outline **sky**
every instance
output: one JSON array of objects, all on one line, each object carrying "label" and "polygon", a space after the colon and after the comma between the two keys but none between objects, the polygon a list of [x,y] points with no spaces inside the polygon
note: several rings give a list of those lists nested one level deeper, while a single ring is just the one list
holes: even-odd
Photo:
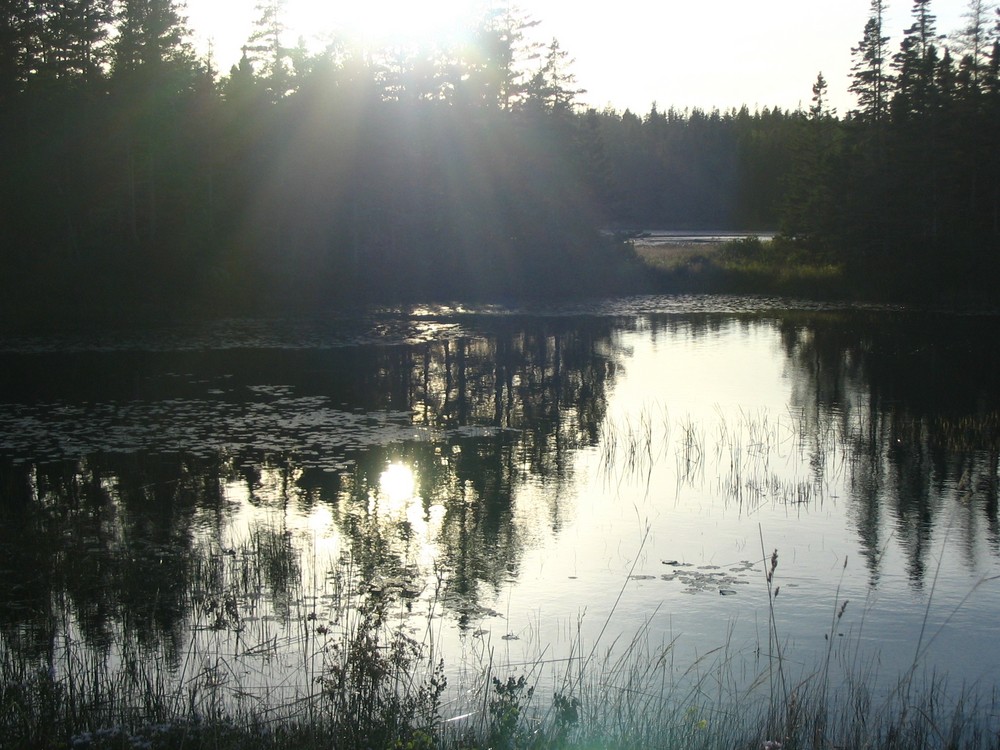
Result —
[{"label": "sky", "polygon": [[[555,38],[574,61],[571,69],[584,93],[579,99],[589,106],[646,114],[654,102],[661,111],[670,107],[726,110],[746,105],[752,110],[765,107],[808,108],[818,72],[828,81],[830,103],[842,115],[856,105],[848,90],[852,48],[861,40],[871,0],[616,0],[584,4],[579,0],[521,0],[516,7],[539,24],[533,31],[545,43]],[[370,40],[456,34],[468,22],[474,2],[462,0],[287,0],[285,13],[292,44],[301,36],[309,45],[320,45],[321,36],[333,29],[350,30]],[[198,49],[204,53],[211,41],[216,67],[225,72],[236,61],[253,25],[255,0],[187,0],[187,17]],[[949,34],[962,27],[969,0],[933,0],[931,8],[937,19],[938,32]],[[889,0],[886,27],[893,53],[911,21],[911,0]]]}]

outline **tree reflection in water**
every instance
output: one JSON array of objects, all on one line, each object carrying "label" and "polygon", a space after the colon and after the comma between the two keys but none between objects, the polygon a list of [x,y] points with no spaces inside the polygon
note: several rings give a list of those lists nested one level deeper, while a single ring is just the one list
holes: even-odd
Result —
[{"label": "tree reflection in water", "polygon": [[887,540],[881,537],[880,520],[885,511],[894,516],[893,534],[907,549],[909,577],[915,586],[924,586],[930,555],[930,538],[942,515],[955,510],[953,537],[971,558],[983,523],[988,530],[986,537],[994,553],[1000,552],[998,517],[998,455],[1000,451],[1000,352],[985,342],[995,339],[996,320],[911,314],[852,314],[786,316],[781,319],[781,334],[787,356],[798,372],[792,400],[806,424],[803,434],[813,437],[815,452],[830,448],[829,441],[844,443],[850,463],[853,516],[874,583],[879,577],[879,562]]},{"label": "tree reflection in water", "polygon": [[[570,325],[503,331],[489,337],[464,337],[420,344],[290,354],[276,382],[294,381],[300,394],[322,395],[328,404],[360,404],[357,423],[372,430],[338,440],[348,447],[338,456],[321,455],[328,425],[310,421],[312,400],[300,405],[280,391],[255,388],[255,398],[237,404],[250,424],[268,400],[298,443],[298,450],[264,452],[247,445],[213,450],[205,457],[159,450],[155,441],[132,453],[91,452],[80,461],[33,461],[21,455],[0,465],[3,487],[0,602],[0,621],[8,640],[47,650],[70,617],[85,641],[98,649],[123,622],[141,645],[164,647],[176,664],[186,643],[186,627],[212,609],[213,622],[225,623],[226,558],[234,556],[234,536],[251,537],[258,569],[240,572],[245,594],[249,576],[260,582],[278,616],[289,614],[298,587],[289,580],[301,572],[287,518],[325,508],[353,559],[363,586],[373,590],[389,583],[411,600],[427,585],[428,571],[441,573],[440,601],[466,619],[478,610],[481,587],[494,591],[516,571],[526,542],[512,511],[517,483],[527,475],[560,481],[570,469],[568,452],[595,441],[615,371],[610,323],[577,330]],[[161,432],[205,435],[203,420],[216,414],[210,406],[207,415],[196,408],[163,409]],[[275,353],[263,350],[259,369],[248,352],[238,351],[233,390],[220,398],[228,402],[251,370],[277,376]],[[160,369],[134,379],[168,405],[174,396]],[[252,525],[237,529],[240,500],[260,513]],[[205,356],[208,381],[225,367],[217,357]],[[210,437],[225,444],[232,421],[228,416]],[[551,493],[549,516],[559,526],[559,493]],[[61,388],[48,380],[46,397],[59,396]],[[399,486],[399,471],[411,477],[412,487]],[[136,357],[128,353],[121,366],[136,367]]]},{"label": "tree reflection in water", "polygon": [[[982,538],[999,555],[998,458],[1000,451],[1000,354],[985,342],[995,341],[995,321],[856,312],[715,314],[626,317],[495,316],[445,328],[447,335],[344,346],[71,355],[64,380],[51,369],[56,355],[5,354],[9,405],[2,422],[7,453],[0,463],[0,628],[6,647],[50,663],[68,627],[98,653],[127,631],[138,649],[158,650],[176,667],[197,628],[244,633],[334,608],[303,588],[303,577],[332,586],[334,600],[346,579],[334,567],[349,558],[354,593],[392,595],[410,610],[434,600],[468,630],[481,618],[487,602],[518,576],[525,556],[538,544],[540,519],[557,535],[573,511],[565,506],[581,449],[598,446],[605,432],[609,398],[629,359],[625,333],[641,329],[654,340],[712,340],[730,327],[774,332],[782,345],[798,442],[816,487],[838,472],[848,473],[849,511],[874,586],[880,579],[888,513],[914,587],[927,582],[932,533],[946,515],[969,558]],[[44,423],[49,437],[83,449],[81,456],[33,452],[19,425]],[[531,500],[546,504],[529,518],[519,511],[519,493],[532,483],[545,485]],[[81,373],[97,377],[104,368],[114,376],[81,386]],[[35,394],[30,385],[40,368],[48,373]],[[143,418],[143,432],[126,419]]]}]

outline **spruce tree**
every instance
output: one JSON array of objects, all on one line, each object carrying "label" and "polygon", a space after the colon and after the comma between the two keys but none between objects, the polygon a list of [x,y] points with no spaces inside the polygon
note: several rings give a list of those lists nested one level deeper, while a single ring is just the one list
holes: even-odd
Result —
[{"label": "spruce tree", "polygon": [[895,118],[919,117],[932,109],[934,83],[938,58],[937,43],[940,39],[936,31],[936,18],[930,11],[930,0],[914,0],[912,9],[913,23],[904,33],[900,50],[894,58],[894,64],[897,71],[897,83],[893,104]]},{"label": "spruce tree", "polygon": [[963,16],[966,22],[958,32],[952,35],[952,40],[967,72],[973,87],[978,87],[987,70],[990,56],[990,25],[992,5],[984,0],[969,0],[966,12]]},{"label": "spruce tree", "polygon": [[527,84],[522,66],[538,58],[538,45],[526,41],[526,32],[540,24],[508,5],[494,8],[486,13],[475,32],[472,43],[465,49],[461,63],[463,69],[458,80],[457,93],[462,102],[510,112],[524,100]]},{"label": "spruce tree", "polygon": [[249,59],[261,80],[270,99],[275,102],[287,95],[291,84],[291,72],[289,68],[289,50],[283,45],[282,40],[286,31],[282,16],[286,0],[263,0],[255,6],[258,13],[253,30],[244,49],[244,53]]},{"label": "spruce tree", "polygon": [[561,115],[570,113],[578,95],[585,93],[584,89],[577,88],[575,76],[569,69],[573,62],[568,53],[562,49],[557,39],[553,38],[546,50],[543,63],[529,81],[526,93],[527,104],[532,107]]},{"label": "spruce tree", "polygon": [[892,78],[887,69],[887,44],[890,38],[883,33],[886,7],[883,0],[872,0],[870,15],[865,27],[862,39],[852,51],[855,61],[853,66],[849,91],[857,96],[858,108],[852,114],[863,121],[878,127],[882,127],[887,114],[888,100]]},{"label": "spruce tree", "polygon": [[833,233],[834,221],[833,214],[832,187],[836,124],[833,111],[827,105],[828,87],[824,75],[820,71],[812,88],[813,95],[810,108],[805,116],[800,115],[798,128],[793,144],[793,159],[787,194],[782,213],[782,231],[791,237],[808,240],[812,249],[825,249]]},{"label": "spruce tree", "polygon": [[109,34],[114,16],[111,0],[47,0],[42,28],[43,62],[40,72],[47,78],[59,81],[64,85],[72,84],[93,85],[104,76],[106,66],[110,59]]},{"label": "spruce tree", "polygon": [[0,107],[17,94],[23,91],[32,72],[36,70],[40,63],[42,30],[44,21],[44,9],[41,4],[22,0],[0,0]]},{"label": "spruce tree", "polygon": [[930,10],[930,0],[914,0],[911,10],[913,21],[905,33],[894,62],[897,73],[895,92],[891,103],[892,129],[890,141],[892,182],[890,189],[894,202],[891,212],[893,223],[891,230],[903,245],[908,240],[919,245],[921,252],[913,254],[913,267],[923,264],[920,274],[930,275],[929,266],[934,257],[930,246],[941,231],[939,183],[941,163],[940,144],[940,119],[937,114],[941,101],[938,90],[940,75],[936,20]]}]

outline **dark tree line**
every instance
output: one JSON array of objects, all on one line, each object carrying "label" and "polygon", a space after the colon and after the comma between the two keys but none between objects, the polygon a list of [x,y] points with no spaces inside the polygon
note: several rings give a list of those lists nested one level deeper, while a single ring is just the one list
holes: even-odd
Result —
[{"label": "dark tree line", "polygon": [[600,228],[781,229],[824,258],[845,261],[858,278],[892,277],[902,289],[947,275],[952,286],[992,277],[1000,218],[1000,97],[996,19],[983,0],[971,0],[968,26],[947,42],[937,34],[927,0],[914,2],[914,22],[894,56],[882,28],[882,3],[876,0],[855,55],[853,87],[859,107],[840,119],[826,104],[826,82],[819,76],[810,110],[659,111],[655,105],[646,115],[580,109],[570,56],[557,43],[529,44],[533,21],[499,9],[483,15],[471,42],[449,46],[363,50],[337,38],[321,53],[284,45],[281,0],[264,0],[242,58],[225,76],[194,54],[175,0],[1,0],[0,13],[0,257],[4,313],[184,308],[230,310],[327,304],[355,299],[414,297],[494,297],[635,289],[641,281],[626,249],[613,245]]},{"label": "dark tree line", "polygon": [[495,11],[483,17],[472,44],[447,48],[361,50],[339,40],[320,53],[282,46],[281,3],[266,1],[239,64],[219,80],[208,61],[196,59],[174,0],[38,0],[0,5],[0,125],[3,129],[0,187],[0,250],[8,312],[31,304],[74,310],[182,307],[233,309],[316,305],[351,299],[444,296],[494,297],[616,288],[628,282],[627,255],[597,230],[605,223],[577,150],[576,90],[567,55],[556,42],[536,48],[524,40],[532,21]]},{"label": "dark tree line", "polygon": [[981,0],[969,0],[964,27],[950,37],[939,34],[929,0],[913,0],[911,24],[894,54],[883,26],[885,7],[883,0],[872,0],[870,15],[854,53],[851,90],[857,96],[857,107],[840,120],[823,103],[825,88],[821,75],[814,90],[814,103],[803,125],[803,152],[795,162],[796,187],[785,198],[784,232],[845,263],[855,278],[885,292],[923,298],[965,293],[990,294],[1000,276],[1000,11]]},{"label": "dark tree line", "polygon": [[768,108],[752,113],[745,107],[727,112],[669,109],[663,113],[654,105],[643,118],[631,112],[590,111],[578,118],[585,137],[591,139],[592,179],[598,187],[602,205],[613,225],[652,228],[733,230],[776,229],[793,158],[790,146],[800,125],[797,113]]}]

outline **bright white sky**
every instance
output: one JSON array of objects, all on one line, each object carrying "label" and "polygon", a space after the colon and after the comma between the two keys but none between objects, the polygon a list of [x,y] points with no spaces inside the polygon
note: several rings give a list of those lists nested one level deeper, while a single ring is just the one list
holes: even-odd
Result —
[{"label": "bright white sky", "polygon": [[[847,91],[853,46],[860,42],[871,0],[614,0],[610,2],[571,0],[521,0],[516,6],[541,25],[535,30],[545,42],[555,37],[575,61],[572,68],[580,87],[588,90],[581,100],[600,109],[607,105],[644,114],[655,100],[661,111],[671,106],[727,109],[745,104],[752,109],[777,106],[788,109],[808,107],[817,73],[822,71],[829,85],[830,101],[841,115],[856,104]],[[373,40],[388,32],[398,35],[413,28],[423,35],[454,33],[466,21],[475,3],[470,0],[287,0],[286,19],[292,44],[301,36],[310,44],[331,28],[353,29]],[[187,0],[187,14],[201,51],[213,40],[216,66],[226,72],[236,60],[253,24],[255,0]],[[940,33],[951,33],[961,27],[969,0],[936,0],[931,5]],[[886,29],[893,53],[910,21],[911,0],[890,0]]]}]

